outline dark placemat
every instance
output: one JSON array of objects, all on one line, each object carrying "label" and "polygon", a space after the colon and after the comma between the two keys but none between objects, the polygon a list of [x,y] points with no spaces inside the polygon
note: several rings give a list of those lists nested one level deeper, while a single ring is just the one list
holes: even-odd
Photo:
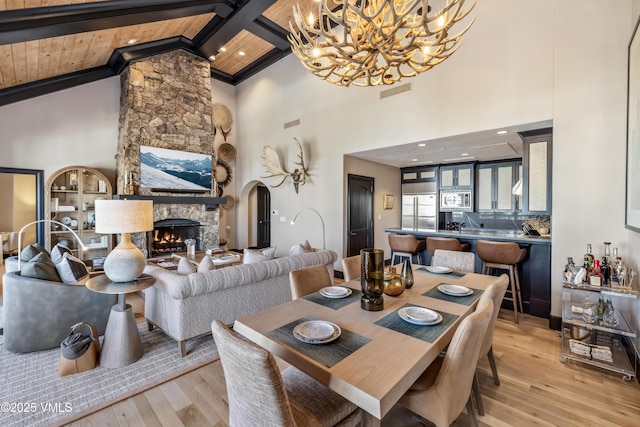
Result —
[{"label": "dark placemat", "polygon": [[284,344],[295,349],[301,353],[328,367],[333,366],[357,350],[370,341],[370,339],[345,329],[341,327],[341,335],[336,340],[326,344],[310,344],[300,341],[293,336],[293,329],[300,323],[306,321],[319,319],[312,316],[306,316],[295,321],[269,332],[269,335]]},{"label": "dark placemat", "polygon": [[[466,296],[453,296],[445,294],[439,291],[437,286],[422,294],[424,296],[464,305],[469,306],[475,302],[479,298],[484,291],[476,289],[469,288],[473,290],[473,294]],[[446,284],[447,283],[440,283],[438,286]]]},{"label": "dark placemat", "polygon": [[328,307],[335,309],[339,309],[343,307],[361,299],[362,292],[358,290],[352,289],[352,293],[350,296],[343,298],[328,298],[323,296],[318,292],[313,293],[305,296],[303,298],[312,302]]},{"label": "dark placemat", "polygon": [[445,277],[451,277],[460,278],[464,277],[467,273],[465,272],[453,271],[449,273],[436,273],[428,271],[425,267],[420,267],[415,270],[416,271],[423,273],[432,274]]},{"label": "dark placemat", "polygon": [[[427,325],[416,325],[406,321],[401,318],[396,310],[374,323],[378,325],[422,340],[431,343],[435,341],[459,316],[448,313],[442,311],[434,310],[442,315],[443,319],[440,323],[431,326]],[[403,307],[416,306],[412,304],[405,304]]]}]

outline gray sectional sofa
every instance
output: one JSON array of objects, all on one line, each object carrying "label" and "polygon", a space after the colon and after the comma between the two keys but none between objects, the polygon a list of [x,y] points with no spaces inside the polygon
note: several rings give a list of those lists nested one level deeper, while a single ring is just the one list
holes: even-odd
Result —
[{"label": "gray sectional sofa", "polygon": [[148,265],[143,273],[152,275],[156,280],[156,284],[145,290],[145,314],[150,328],[156,326],[178,342],[182,356],[186,355],[186,340],[209,334],[212,321],[216,319],[231,325],[235,319],[252,314],[291,300],[289,277],[289,271],[324,263],[333,278],[334,264],[337,260],[337,253],[328,249],[319,251],[284,257],[252,264],[244,264],[184,275],[156,266]]}]

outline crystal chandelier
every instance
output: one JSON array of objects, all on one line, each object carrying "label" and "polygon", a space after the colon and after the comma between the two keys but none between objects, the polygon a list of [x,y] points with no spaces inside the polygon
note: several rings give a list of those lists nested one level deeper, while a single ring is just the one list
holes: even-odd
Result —
[{"label": "crystal chandelier", "polygon": [[[366,86],[391,85],[406,77],[412,77],[433,67],[446,59],[458,49],[462,35],[467,31],[473,22],[456,35],[449,35],[450,29],[459,21],[465,18],[475,5],[475,1],[467,11],[463,7],[465,0],[440,0],[442,7],[438,10],[432,10],[433,0],[320,0],[316,14],[312,13],[304,16],[299,4],[292,9],[297,32],[290,21],[291,33],[288,37],[294,54],[300,59],[304,67],[317,76],[339,86]],[[338,5],[333,11],[328,5],[329,1]]]}]

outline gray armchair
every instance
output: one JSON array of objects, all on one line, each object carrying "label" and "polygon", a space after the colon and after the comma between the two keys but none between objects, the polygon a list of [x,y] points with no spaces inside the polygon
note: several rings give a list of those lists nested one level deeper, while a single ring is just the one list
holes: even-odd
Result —
[{"label": "gray armchair", "polygon": [[92,292],[83,285],[68,284],[24,277],[20,277],[20,271],[11,271],[3,274],[4,348],[10,352],[23,353],[44,350],[57,347],[68,334],[74,324],[82,321],[90,323],[97,327],[99,334],[104,333],[111,307],[116,303],[116,296]]}]

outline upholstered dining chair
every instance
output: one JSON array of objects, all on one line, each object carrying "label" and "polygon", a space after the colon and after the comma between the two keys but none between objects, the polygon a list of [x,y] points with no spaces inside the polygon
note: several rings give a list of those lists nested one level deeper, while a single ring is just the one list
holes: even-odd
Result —
[{"label": "upholstered dining chair", "polygon": [[[495,327],[501,304],[507,289],[509,282],[509,276],[503,273],[498,279],[487,287],[480,298],[479,303],[486,299],[490,299],[493,304],[493,312],[479,352],[479,359],[485,355],[488,357],[495,385],[498,386],[500,385],[497,369],[492,348],[492,343]],[[479,415],[484,415],[484,410],[477,375],[477,371],[474,377],[473,390]]]},{"label": "upholstered dining chair", "polygon": [[401,398],[398,403],[418,415],[432,422],[438,427],[448,426],[456,420],[466,406],[472,425],[476,426],[477,422],[471,397],[472,385],[480,349],[485,334],[493,311],[493,303],[489,298],[478,302],[476,310],[462,321],[458,327],[451,341],[444,357],[438,357],[426,370]]},{"label": "upholstered dining chair", "polygon": [[295,270],[289,272],[290,288],[293,300],[317,291],[324,287],[333,285],[332,280],[328,272],[326,265],[322,264]]},{"label": "upholstered dining chair", "polygon": [[344,278],[345,281],[350,281],[361,276],[361,256],[359,255],[348,257],[342,259],[342,263]]},{"label": "upholstered dining chair", "polygon": [[455,271],[474,273],[475,269],[475,254],[472,252],[466,252],[437,249],[432,258],[432,266],[438,266],[450,268]]},{"label": "upholstered dining chair", "polygon": [[222,365],[227,389],[229,408],[229,427],[278,426],[290,427],[301,426],[354,426],[360,423],[362,413],[355,405],[294,367],[290,367],[280,372],[272,354],[263,348],[236,335],[221,322],[215,319],[211,324],[212,332]]}]

